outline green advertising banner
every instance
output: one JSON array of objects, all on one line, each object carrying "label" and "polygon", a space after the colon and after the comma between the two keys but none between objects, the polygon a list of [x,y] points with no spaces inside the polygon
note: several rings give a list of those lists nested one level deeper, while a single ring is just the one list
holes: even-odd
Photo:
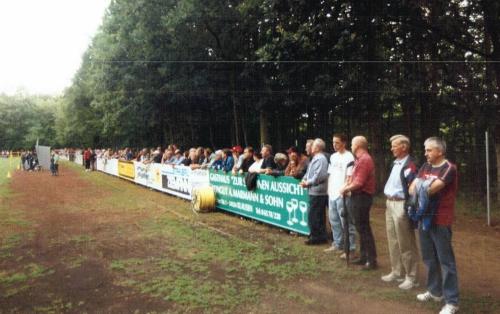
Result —
[{"label": "green advertising banner", "polygon": [[299,181],[291,177],[276,177],[264,175],[259,175],[257,181],[257,188],[253,191],[246,190],[245,175],[233,175],[215,171],[210,171],[209,178],[211,186],[215,189],[216,193],[217,208],[257,220],[299,233],[307,235],[310,233],[307,222],[307,214],[309,206],[307,190],[299,186]]}]

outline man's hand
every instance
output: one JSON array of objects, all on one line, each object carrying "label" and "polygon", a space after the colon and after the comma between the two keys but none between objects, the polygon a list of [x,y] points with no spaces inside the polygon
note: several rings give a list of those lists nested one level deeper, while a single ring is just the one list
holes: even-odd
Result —
[{"label": "man's hand", "polygon": [[307,181],[303,180],[304,181],[301,181],[299,185],[303,188],[307,188],[308,186]]},{"label": "man's hand", "polygon": [[431,195],[433,195],[437,193],[445,187],[445,182],[444,182],[440,179],[435,179],[431,184],[428,190],[428,194]]},{"label": "man's hand", "polygon": [[346,196],[344,195],[350,191],[347,189],[347,185],[344,185],[340,190],[339,192],[341,194],[339,195]]}]

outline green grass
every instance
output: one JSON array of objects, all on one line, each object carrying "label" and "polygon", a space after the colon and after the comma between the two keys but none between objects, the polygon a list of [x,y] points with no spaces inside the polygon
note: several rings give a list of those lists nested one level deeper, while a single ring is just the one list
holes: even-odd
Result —
[{"label": "green grass", "polygon": [[0,271],[0,287],[5,290],[4,297],[9,297],[24,291],[28,290],[31,286],[30,282],[34,280],[54,273],[54,271],[46,268],[42,266],[35,263],[30,263],[23,266],[21,270],[13,271]]},{"label": "green grass", "polygon": [[[106,246],[108,241],[127,240],[130,251],[112,251],[101,260],[112,275],[115,284],[150,298],[163,300],[172,306],[172,312],[238,312],[242,309],[255,309],[267,296],[277,300],[281,299],[308,307],[316,303],[315,297],[303,295],[299,289],[302,281],[321,281],[340,291],[366,297],[371,300],[387,300],[423,309],[438,310],[439,304],[423,305],[416,304],[414,292],[404,292],[392,286],[380,284],[380,272],[362,272],[353,267],[346,268],[344,261],[325,255],[319,250],[304,246],[302,242],[303,238],[292,237],[265,227],[241,221],[230,216],[218,213],[198,216],[192,216],[187,202],[153,193],[126,181],[96,172],[85,174],[81,166],[65,162],[63,166],[77,171],[79,177],[91,183],[91,190],[99,191],[98,202],[90,207],[86,203],[80,203],[64,210],[84,212],[91,208],[97,217],[101,212],[137,216],[131,224],[130,219],[124,224],[118,221],[113,228],[113,235],[103,239],[84,233],[61,240],[76,246],[85,245],[85,250],[98,251]],[[11,295],[25,291],[29,283],[51,273],[48,269],[32,267],[0,272],[0,286]],[[486,313],[498,311],[500,303],[491,297],[466,294],[461,301],[462,312]],[[58,296],[53,296],[52,303],[34,309],[40,312],[61,312],[73,310],[80,305],[76,299],[66,303]],[[7,253],[24,241],[20,234],[13,234],[2,241],[2,250]],[[62,263],[69,269],[79,268],[88,258],[84,254],[61,259]],[[220,228],[235,236],[228,235],[209,228],[199,221],[228,226]],[[16,222],[14,217],[9,223],[23,227],[22,219]],[[377,198],[376,204],[384,207],[384,199]],[[384,221],[375,221],[373,225],[378,226]]]}]

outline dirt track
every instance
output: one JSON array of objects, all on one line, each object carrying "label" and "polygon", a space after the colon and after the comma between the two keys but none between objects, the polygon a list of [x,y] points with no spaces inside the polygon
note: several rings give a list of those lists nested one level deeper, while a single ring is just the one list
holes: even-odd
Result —
[{"label": "dirt track", "polygon": [[[188,209],[187,202],[155,192],[98,173],[86,174],[61,166],[61,176],[54,178],[45,173],[16,172],[11,183],[13,197],[2,201],[14,212],[18,212],[30,225],[20,224],[0,233],[6,240],[9,234],[23,233],[21,239],[1,252],[0,259],[0,275],[23,272],[31,274],[24,282],[16,283],[11,275],[9,281],[0,282],[0,312],[112,312],[116,313],[141,312],[198,312],[207,310],[178,304],[125,286],[121,282],[128,277],[121,277],[109,269],[114,260],[168,256],[168,241],[153,237],[143,237],[144,230],[139,221],[169,216],[187,224],[192,223],[193,215]],[[413,293],[405,294],[399,302],[392,295],[382,300],[371,292],[387,287],[378,279],[388,268],[383,218],[383,209],[375,208],[374,212],[374,224],[380,257],[381,270],[358,278],[355,272],[356,289],[335,281],[327,275],[312,279],[302,275],[286,283],[286,293],[292,297],[284,298],[278,294],[266,293],[253,302],[241,304],[237,307],[239,312],[270,313],[302,313],[306,312],[327,313],[393,313],[404,312],[424,313],[437,307],[425,307],[413,302]],[[497,307],[491,303],[500,298],[500,233],[498,229],[485,229],[477,219],[459,217],[454,230],[454,244],[457,257],[462,296],[468,301],[467,308],[487,312]],[[272,250],[273,241],[287,241],[295,245],[302,243],[302,238],[290,236],[284,232],[220,213],[196,217],[196,224],[230,235],[239,241],[252,243],[259,237]],[[131,193],[144,199],[128,208],[116,208]],[[226,273],[215,265],[208,264],[217,280],[224,281]],[[320,247],[311,249],[318,260],[333,258],[324,254]],[[265,278],[259,278],[259,284],[273,287],[275,283]],[[102,175],[100,186],[94,185],[91,180]]]}]

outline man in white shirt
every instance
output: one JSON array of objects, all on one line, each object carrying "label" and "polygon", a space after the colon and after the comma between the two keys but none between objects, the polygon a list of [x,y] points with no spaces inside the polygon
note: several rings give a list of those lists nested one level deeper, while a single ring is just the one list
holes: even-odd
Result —
[{"label": "man in white shirt", "polygon": [[[333,134],[333,146],[335,153],[330,156],[330,163],[328,169],[329,178],[328,179],[329,216],[330,224],[332,229],[333,241],[331,247],[324,250],[326,252],[343,252],[343,227],[345,223],[344,219],[341,215],[344,205],[344,201],[343,197],[340,193],[341,188],[344,186],[348,178],[352,172],[352,166],[348,167],[349,163],[354,162],[354,156],[350,151],[346,150],[347,136],[343,134]],[[355,244],[355,226],[349,218],[349,231],[350,249],[353,253],[356,249]],[[345,259],[345,252],[340,256]]]}]

